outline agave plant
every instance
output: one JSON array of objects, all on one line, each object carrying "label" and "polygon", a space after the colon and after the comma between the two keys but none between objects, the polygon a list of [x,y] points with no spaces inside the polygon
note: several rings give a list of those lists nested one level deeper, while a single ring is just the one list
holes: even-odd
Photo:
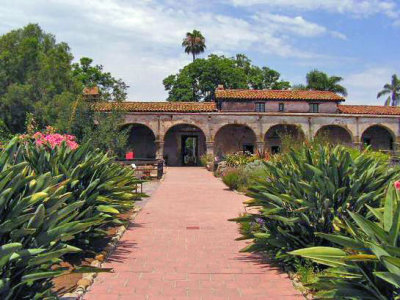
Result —
[{"label": "agave plant", "polygon": [[90,251],[94,239],[106,236],[104,229],[113,224],[122,224],[119,215],[134,207],[134,200],[139,200],[143,195],[135,192],[137,185],[140,181],[135,177],[132,169],[125,168],[114,162],[112,157],[99,151],[92,151],[89,144],[82,145],[76,150],[72,149],[65,144],[46,150],[32,143],[27,142],[21,143],[15,139],[6,151],[13,164],[25,161],[29,163],[29,168],[37,174],[44,174],[48,172],[53,176],[60,176],[63,180],[67,180],[66,189],[72,196],[65,203],[74,205],[77,201],[82,202],[78,214],[74,216],[74,220],[91,220],[96,222],[88,230],[76,235],[71,244],[81,247],[86,251]]},{"label": "agave plant", "polygon": [[[58,263],[64,254],[82,251],[66,243],[79,233],[87,230],[98,223],[94,220],[75,221],[74,217],[78,215],[84,201],[79,201],[71,205],[65,205],[72,197],[71,193],[66,192],[68,181],[62,181],[60,176],[54,177],[49,173],[38,175],[32,173],[26,161],[15,165],[0,165],[0,299],[41,299],[51,296],[51,279],[66,272],[65,268],[53,269],[54,264]],[[87,267],[79,271],[88,272]],[[0,160],[4,159],[3,155],[0,155]]]},{"label": "agave plant", "polygon": [[385,199],[384,207],[378,209],[368,206],[370,219],[357,213],[349,212],[350,218],[344,218],[339,232],[332,234],[317,233],[317,235],[340,247],[314,247],[292,251],[291,255],[298,255],[329,267],[320,277],[314,288],[321,290],[317,295],[324,298],[339,299],[380,299],[384,300],[395,299],[400,299],[400,237],[399,233],[400,225],[400,193],[391,185]]},{"label": "agave plant", "polygon": [[[250,188],[249,195],[253,198],[246,202],[248,206],[258,208],[255,213],[250,213],[235,220],[247,227],[242,238],[253,239],[253,243],[242,251],[261,252],[267,252],[275,258],[285,262],[289,266],[294,264],[294,257],[286,254],[290,251],[311,246],[329,246],[331,242],[313,233],[317,232],[332,233],[338,220],[347,215],[349,210],[358,213],[366,213],[365,204],[378,206],[388,182],[392,180],[396,174],[395,170],[384,164],[375,160],[369,155],[365,153],[360,153],[353,159],[346,147],[338,146],[333,148],[328,146],[308,147],[303,146],[300,150],[290,152],[277,159],[265,163],[268,176],[260,181],[258,185]],[[250,223],[252,230],[248,229]]]}]

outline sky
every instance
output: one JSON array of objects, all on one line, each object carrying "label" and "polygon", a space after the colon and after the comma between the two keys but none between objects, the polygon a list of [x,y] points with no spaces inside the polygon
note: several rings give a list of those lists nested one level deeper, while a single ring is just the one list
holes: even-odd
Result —
[{"label": "sky", "polygon": [[206,38],[207,51],[200,57],[205,57],[211,53],[228,56],[233,56],[238,53],[246,54],[255,65],[273,68],[280,72],[283,79],[295,84],[304,83],[306,73],[315,68],[330,74],[344,77],[343,84],[348,90],[347,104],[381,105],[385,99],[376,99],[376,95],[395,73],[400,74],[400,0],[202,0],[23,0],[0,0],[0,35],[30,23],[38,23],[46,32],[53,33],[59,42],[68,42],[76,61],[83,56],[92,57],[96,64],[101,64],[116,77],[121,78],[129,85],[128,101],[164,101],[167,96],[161,81],[169,75],[177,73],[182,67],[191,61],[191,57],[184,53],[181,44],[186,32],[199,29]]}]

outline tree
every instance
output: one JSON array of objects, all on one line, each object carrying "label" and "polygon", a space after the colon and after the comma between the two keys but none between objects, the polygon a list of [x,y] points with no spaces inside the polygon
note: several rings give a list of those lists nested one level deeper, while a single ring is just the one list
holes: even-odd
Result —
[{"label": "tree", "polygon": [[383,90],[382,90],[377,94],[377,98],[379,98],[385,95],[389,95],[386,101],[385,102],[385,106],[398,106],[400,103],[399,104],[400,94],[400,81],[395,73],[393,76],[392,74],[392,80],[390,84],[385,84]]},{"label": "tree", "polygon": [[72,55],[67,43],[57,43],[54,36],[45,32],[36,24],[29,24],[23,28],[12,31],[0,37],[0,117],[12,133],[20,132],[24,130],[25,119],[28,112],[34,113],[38,122],[43,125],[53,123],[57,119],[47,113],[52,109],[53,98],[67,90],[78,94],[78,90],[71,76],[71,67]]},{"label": "tree", "polygon": [[127,90],[128,86],[120,79],[117,79],[112,76],[111,73],[103,71],[103,65],[92,65],[93,59],[86,57],[82,57],[79,61],[79,63],[74,63],[72,66],[72,73],[75,80],[80,83],[82,89],[85,87],[99,87],[100,99],[102,101],[118,101],[118,102],[126,100]]},{"label": "tree", "polygon": [[187,31],[186,36],[183,40],[182,45],[185,49],[185,53],[190,54],[192,54],[193,58],[193,61],[195,61],[195,57],[199,54],[204,52],[206,48],[205,41],[205,39],[201,32],[197,30],[193,30],[192,32],[188,32]]},{"label": "tree", "polygon": [[344,78],[337,76],[329,76],[325,73],[318,70],[312,70],[306,75],[307,85],[307,89],[325,91],[329,91],[340,94],[347,97],[347,92],[346,88],[339,84]]},{"label": "tree", "polygon": [[83,127],[83,136],[82,141],[85,142],[90,141],[93,148],[97,148],[115,155],[121,157],[125,152],[131,127],[122,128],[124,113],[115,108],[114,110],[108,113],[96,112],[91,111],[92,115],[96,122],[86,122],[86,126]]},{"label": "tree", "polygon": [[[223,84],[225,88],[238,89],[286,89],[290,87],[289,82],[280,80],[280,75],[277,71],[264,67],[262,68],[252,65],[250,60],[243,54],[239,54],[234,58],[228,58],[224,56],[210,55],[204,59],[197,59],[180,70],[178,74],[170,75],[163,80],[164,87],[169,92],[168,101],[211,101],[215,99],[214,94],[216,89],[219,84]],[[193,95],[193,86],[195,86],[195,94]]]},{"label": "tree", "polygon": [[[26,131],[27,117],[34,117],[38,130],[43,129],[46,125],[51,125],[61,132],[66,132],[76,135],[80,142],[92,138],[97,138],[93,145],[98,146],[105,150],[105,143],[97,142],[101,140],[107,141],[106,130],[113,140],[109,147],[115,152],[123,146],[124,133],[119,131],[119,125],[123,117],[123,112],[113,112],[109,114],[98,116],[87,102],[82,101],[82,92],[85,87],[99,87],[101,101],[125,101],[127,85],[120,79],[116,79],[108,72],[104,72],[102,65],[92,65],[92,59],[85,57],[81,58],[78,63],[72,64],[73,57],[69,47],[66,43],[57,43],[53,35],[45,32],[36,24],[30,24],[20,29],[14,30],[0,37],[0,131],[15,133],[21,133]],[[104,124],[94,125],[99,119],[104,120]]]}]

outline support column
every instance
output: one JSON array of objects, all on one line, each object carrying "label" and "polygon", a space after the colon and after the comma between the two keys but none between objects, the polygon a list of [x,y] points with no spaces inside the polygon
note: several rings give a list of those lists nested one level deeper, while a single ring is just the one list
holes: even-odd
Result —
[{"label": "support column", "polygon": [[400,149],[400,143],[398,142],[394,142],[393,145],[393,152],[396,156],[397,155]]},{"label": "support column", "polygon": [[214,142],[206,142],[206,154],[209,154],[214,156]]},{"label": "support column", "polygon": [[363,145],[361,141],[359,136],[354,136],[354,141],[353,143],[356,149],[361,150],[362,150],[363,146]]},{"label": "support column", "polygon": [[263,153],[264,149],[265,146],[263,141],[257,141],[256,144],[256,151],[260,152],[258,153]]},{"label": "support column", "polygon": [[162,161],[163,157],[164,143],[163,141],[162,141],[158,141],[154,142],[156,143],[156,159],[161,159]]}]

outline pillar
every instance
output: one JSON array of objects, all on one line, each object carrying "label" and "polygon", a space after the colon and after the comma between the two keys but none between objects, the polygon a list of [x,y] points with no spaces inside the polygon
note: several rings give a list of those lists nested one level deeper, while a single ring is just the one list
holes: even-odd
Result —
[{"label": "pillar", "polygon": [[156,144],[156,159],[163,159],[164,142],[159,140],[155,142]]},{"label": "pillar", "polygon": [[214,142],[206,142],[206,154],[211,155],[215,156],[214,155]]},{"label": "pillar", "polygon": [[362,150],[363,146],[363,142],[362,144],[361,140],[359,136],[354,136],[354,141],[353,143],[355,148],[359,150]]},{"label": "pillar", "polygon": [[257,141],[256,144],[256,149],[254,149],[260,153],[263,153],[265,146],[263,141]]}]

